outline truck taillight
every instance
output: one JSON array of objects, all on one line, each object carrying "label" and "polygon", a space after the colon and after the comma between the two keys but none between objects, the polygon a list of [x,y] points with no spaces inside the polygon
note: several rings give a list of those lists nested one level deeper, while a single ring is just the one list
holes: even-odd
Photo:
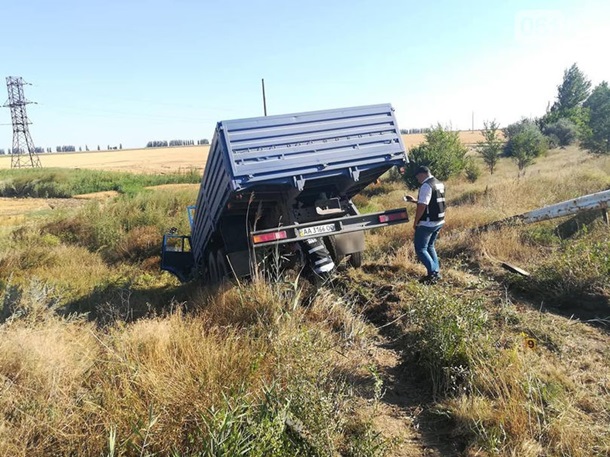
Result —
[{"label": "truck taillight", "polygon": [[379,217],[379,221],[380,223],[384,223],[397,220],[401,220],[408,219],[408,216],[406,211],[402,212],[401,212],[390,214],[380,215]]},{"label": "truck taillight", "polygon": [[286,231],[277,231],[279,232],[274,232],[256,235],[252,236],[252,240],[254,244],[258,244],[282,239],[286,239],[288,235]]}]

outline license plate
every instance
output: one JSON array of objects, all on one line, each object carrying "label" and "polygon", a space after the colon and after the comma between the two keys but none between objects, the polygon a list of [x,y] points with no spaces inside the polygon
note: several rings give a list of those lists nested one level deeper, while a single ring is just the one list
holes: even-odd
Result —
[{"label": "license plate", "polygon": [[299,229],[299,234],[301,237],[319,234],[323,234],[333,232],[336,230],[335,224],[327,224]]}]

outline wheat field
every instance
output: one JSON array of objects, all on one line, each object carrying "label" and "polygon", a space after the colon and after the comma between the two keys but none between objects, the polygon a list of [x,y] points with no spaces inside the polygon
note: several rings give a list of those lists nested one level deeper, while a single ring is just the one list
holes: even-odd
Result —
[{"label": "wheat field", "polygon": [[[132,149],[63,153],[45,153],[40,155],[42,166],[48,168],[78,168],[102,170],[125,171],[140,173],[159,173],[181,171],[189,169],[203,170],[209,151],[209,145],[197,145],[192,146]],[[483,139],[480,131],[460,131],[460,140],[467,145],[475,144]],[[406,149],[411,148],[425,141],[425,134],[409,134],[402,136]],[[0,156],[0,169],[11,168],[11,159],[9,155]]]}]

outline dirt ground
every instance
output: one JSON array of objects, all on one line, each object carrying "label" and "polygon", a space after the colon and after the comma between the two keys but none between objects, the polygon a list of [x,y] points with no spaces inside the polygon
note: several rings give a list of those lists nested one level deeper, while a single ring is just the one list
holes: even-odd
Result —
[{"label": "dirt ground", "polygon": [[[203,170],[209,151],[209,145],[158,148],[128,149],[108,151],[97,151],[66,153],[48,153],[40,154],[40,159],[43,167],[98,169],[144,173],[159,173],[181,171],[192,169]],[[459,136],[464,144],[471,145],[483,139],[480,131],[461,131]],[[409,149],[425,141],[425,134],[402,135],[405,146]],[[11,164],[10,155],[0,156],[0,169],[10,168]]]}]

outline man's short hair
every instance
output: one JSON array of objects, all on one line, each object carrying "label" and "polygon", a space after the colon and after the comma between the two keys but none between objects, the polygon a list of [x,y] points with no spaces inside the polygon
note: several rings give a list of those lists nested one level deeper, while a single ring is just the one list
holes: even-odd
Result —
[{"label": "man's short hair", "polygon": [[426,174],[430,174],[430,169],[426,166],[420,166],[418,167],[417,167],[414,173],[414,176],[416,176],[419,174],[425,173]]}]

